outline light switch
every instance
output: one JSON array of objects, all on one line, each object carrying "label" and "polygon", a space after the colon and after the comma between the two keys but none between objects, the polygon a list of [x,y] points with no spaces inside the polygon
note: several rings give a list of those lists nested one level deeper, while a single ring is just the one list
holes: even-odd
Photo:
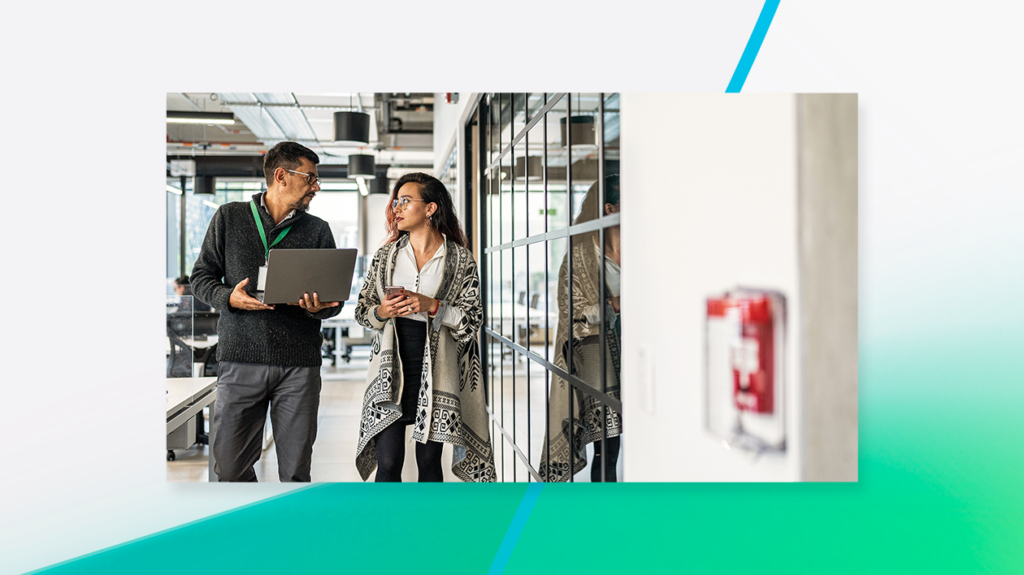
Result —
[{"label": "light switch", "polygon": [[648,345],[644,344],[637,347],[637,383],[639,390],[638,394],[640,406],[647,414],[655,414],[655,401],[656,403],[655,390],[654,365],[653,353]]}]

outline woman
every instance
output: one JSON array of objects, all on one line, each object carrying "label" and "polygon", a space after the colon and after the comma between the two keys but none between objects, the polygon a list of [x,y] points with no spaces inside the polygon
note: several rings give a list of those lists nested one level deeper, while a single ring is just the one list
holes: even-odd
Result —
[{"label": "woman", "polygon": [[[405,454],[406,425],[413,424],[419,481],[442,481],[441,454],[443,443],[453,444],[452,472],[463,481],[494,481],[495,473],[480,365],[477,337],[483,318],[476,264],[456,215],[448,191],[439,180],[423,173],[410,173],[396,181],[386,213],[386,228],[389,234],[385,245],[375,253],[354,314],[360,324],[375,331],[355,462],[364,481],[377,468],[376,482],[400,481]],[[404,286],[398,293],[387,298],[385,287]]]},{"label": "woman", "polygon": [[[553,364],[567,371],[570,348],[569,340],[571,324],[572,373],[589,385],[601,391],[601,335],[600,308],[604,306],[605,374],[604,393],[620,400],[621,329],[619,321],[620,233],[619,225],[605,229],[605,251],[601,254],[598,231],[572,236],[572,320],[569,319],[568,292],[568,253],[561,266],[558,283],[558,302],[559,316]],[[605,481],[617,481],[616,467],[622,430],[620,413],[604,406],[589,394],[574,390],[563,378],[552,376],[550,399],[550,418],[539,472],[544,481],[567,481],[586,466],[585,449],[588,443],[594,443],[594,459],[591,468],[591,482],[602,481],[602,466]],[[605,179],[605,204],[599,206],[597,183],[591,187],[584,199],[574,225],[596,219],[599,214],[610,215],[619,211],[619,184],[617,174]],[[572,416],[572,467],[570,472],[570,437],[569,414],[570,396],[574,401]],[[599,267],[605,265],[605,283],[599,287]]]}]

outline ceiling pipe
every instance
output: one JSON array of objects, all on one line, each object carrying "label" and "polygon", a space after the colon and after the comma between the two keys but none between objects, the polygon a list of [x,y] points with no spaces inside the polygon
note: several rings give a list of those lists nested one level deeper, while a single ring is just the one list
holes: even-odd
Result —
[{"label": "ceiling pipe", "polygon": [[361,105],[361,102],[355,106],[309,105],[296,103],[265,103],[243,102],[221,102],[224,107],[282,107],[293,108],[297,107],[301,109],[325,109],[343,111],[364,111],[364,108],[369,109],[376,109],[372,107],[367,108]]},{"label": "ceiling pipe", "polygon": [[311,133],[315,135],[316,133],[304,112],[299,104],[298,100],[294,93],[290,93],[292,99],[295,107],[299,110]]},{"label": "ceiling pipe", "polygon": [[184,97],[195,110],[201,112],[205,111],[194,101],[185,93],[178,93],[183,97]]},{"label": "ceiling pipe", "polygon": [[[266,116],[272,121],[275,126],[279,131],[281,135],[284,140],[288,140],[288,135],[286,131],[282,128],[276,120],[271,114],[267,113]],[[261,115],[262,113],[262,108],[265,106],[254,93],[249,93],[257,102],[261,109]],[[291,106],[292,105],[285,105],[291,107]]]}]

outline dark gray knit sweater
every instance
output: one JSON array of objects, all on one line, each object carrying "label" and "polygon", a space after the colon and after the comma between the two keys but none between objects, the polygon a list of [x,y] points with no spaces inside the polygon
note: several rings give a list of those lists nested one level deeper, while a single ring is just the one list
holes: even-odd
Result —
[{"label": "dark gray knit sweater", "polygon": [[[250,278],[245,288],[251,296],[256,293],[259,269],[265,262],[263,245],[248,202],[233,202],[220,206],[212,219],[190,279],[193,293],[199,300],[215,307],[221,313],[217,328],[219,338],[217,360],[280,366],[309,367],[322,365],[320,320],[338,315],[341,305],[311,314],[297,306],[276,305],[274,310],[252,311],[230,308],[228,301],[234,286],[245,278]],[[283,229],[291,225],[291,231],[273,248],[290,249],[336,248],[333,235],[328,224],[317,217],[297,211],[277,225],[261,201],[261,193],[253,196],[260,214],[268,244],[273,243]]]}]

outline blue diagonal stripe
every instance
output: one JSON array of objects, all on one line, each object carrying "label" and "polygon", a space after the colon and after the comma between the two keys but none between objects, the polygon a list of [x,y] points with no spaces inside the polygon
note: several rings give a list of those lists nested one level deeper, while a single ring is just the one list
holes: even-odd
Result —
[{"label": "blue diagonal stripe", "polygon": [[543,483],[530,483],[523,497],[489,570],[487,575],[498,575],[503,573],[509,559],[522,532],[543,487]]},{"label": "blue diagonal stripe", "polygon": [[[487,575],[499,575],[503,572],[539,496],[544,483],[530,483],[523,497],[489,570]],[[725,93],[736,93],[740,92],[757,55],[777,10],[780,0],[766,0],[752,33],[727,88]]]},{"label": "blue diagonal stripe", "polygon": [[750,70],[755,60],[781,0],[766,0],[752,33],[727,88],[725,93],[737,93],[741,91]]}]

